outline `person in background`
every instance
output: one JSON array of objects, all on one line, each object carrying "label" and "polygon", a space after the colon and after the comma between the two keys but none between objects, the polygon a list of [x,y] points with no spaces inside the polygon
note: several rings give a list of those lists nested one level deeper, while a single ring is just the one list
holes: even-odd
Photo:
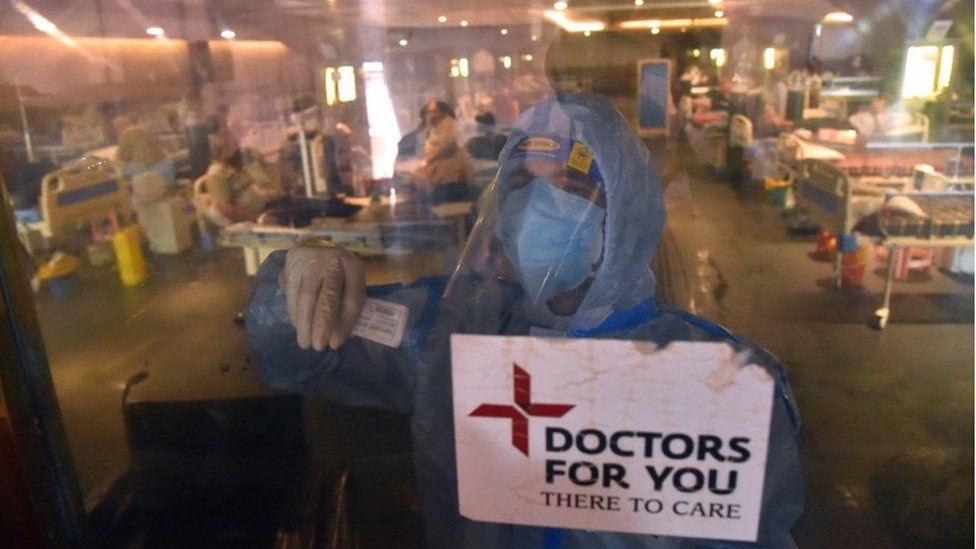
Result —
[{"label": "person in background", "polygon": [[785,131],[789,131],[793,126],[791,121],[785,118],[788,89],[782,74],[778,73],[772,73],[768,75],[765,85],[761,89],[760,93],[762,98],[762,112],[756,130],[756,137],[765,137],[776,136]]},{"label": "person in background", "polygon": [[[734,87],[733,80],[726,78],[720,82],[716,88],[709,90],[707,97],[709,101],[708,108],[698,114],[704,115],[708,113],[724,113],[728,114],[732,107],[732,92]],[[704,124],[710,121],[705,116],[698,118],[696,123],[700,124]]]},{"label": "person in background", "polygon": [[707,85],[709,80],[709,75],[696,63],[691,63],[680,76],[678,89],[682,95],[690,93],[692,88],[698,86]]},{"label": "person in background", "polygon": [[849,121],[853,127],[857,130],[859,135],[869,140],[875,137],[885,135],[893,128],[892,117],[888,109],[887,100],[883,97],[874,98],[868,105],[861,106],[857,112],[849,117]]},{"label": "person in background", "polygon": [[817,109],[820,105],[820,95],[823,85],[823,78],[821,74],[821,63],[819,57],[813,56],[808,62],[806,67],[807,75],[808,106],[812,109]]},{"label": "person in background", "polygon": [[471,178],[471,167],[467,154],[458,144],[457,126],[453,109],[444,102],[432,99],[425,107],[424,112],[427,135],[423,150],[423,158],[418,168],[411,174],[409,182],[425,187],[432,203],[462,201],[470,199],[469,183]]},{"label": "person in background", "polygon": [[211,152],[214,158],[225,158],[231,154],[240,147],[239,140],[236,135],[231,132],[227,123],[227,115],[229,110],[226,105],[221,105],[217,110],[217,114],[207,118],[208,136],[208,140]]},{"label": "person in background", "polygon": [[[56,170],[57,166],[47,158],[40,158],[32,162],[28,161],[24,153],[17,154],[11,149],[0,146],[0,178],[5,182],[6,188],[17,216],[26,215],[37,221],[40,221],[39,201],[42,181],[45,175]],[[33,210],[32,214],[26,211]]]},{"label": "person in background", "polygon": [[148,171],[158,171],[170,183],[175,182],[175,169],[173,163],[167,159],[166,153],[156,136],[148,129],[140,124],[135,124],[129,116],[121,115],[113,119],[113,127],[117,135],[118,143],[115,155],[115,159],[121,166],[125,175],[129,177]]},{"label": "person in background", "polygon": [[427,133],[427,125],[426,106],[420,110],[419,116],[420,121],[417,127],[402,136],[398,143],[397,162],[404,161],[422,156],[424,139]]},{"label": "person in background", "polygon": [[717,89],[710,91],[707,97],[693,100],[692,113],[684,127],[685,137],[699,160],[704,161],[708,156],[708,134],[710,130],[727,127],[731,116],[733,82],[729,79],[723,79],[719,84]]},{"label": "person in background", "polygon": [[204,188],[199,191],[207,194],[208,204],[204,205],[209,218],[219,226],[244,221],[255,221],[268,203],[284,195],[282,189],[259,171],[246,169],[243,160],[243,154],[240,149],[236,149],[218,161],[212,163],[204,179]]},{"label": "person in background", "polygon": [[466,142],[465,149],[472,158],[487,160],[496,160],[504,145],[506,139],[503,135],[496,133],[495,122],[494,115],[490,112],[478,114],[475,118],[477,125],[477,134]]},{"label": "person in background", "polygon": [[514,124],[518,118],[520,113],[518,104],[508,87],[502,87],[492,96],[492,111],[495,116],[497,124],[501,127],[505,128]]}]

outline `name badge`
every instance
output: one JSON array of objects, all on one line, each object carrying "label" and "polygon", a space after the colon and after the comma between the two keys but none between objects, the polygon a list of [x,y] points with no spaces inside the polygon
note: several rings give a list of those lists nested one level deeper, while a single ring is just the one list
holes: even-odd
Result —
[{"label": "name badge", "polygon": [[408,316],[408,308],[403,305],[371,298],[367,298],[363,309],[356,325],[352,332],[353,335],[393,348],[398,348],[402,340]]}]

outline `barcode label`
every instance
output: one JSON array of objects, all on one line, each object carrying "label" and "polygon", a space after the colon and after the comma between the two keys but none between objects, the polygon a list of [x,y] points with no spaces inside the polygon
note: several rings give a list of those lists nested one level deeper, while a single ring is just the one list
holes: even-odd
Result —
[{"label": "barcode label", "polygon": [[386,346],[395,348],[399,347],[401,342],[407,320],[408,310],[405,306],[399,304],[367,298],[355,328],[352,334]]}]

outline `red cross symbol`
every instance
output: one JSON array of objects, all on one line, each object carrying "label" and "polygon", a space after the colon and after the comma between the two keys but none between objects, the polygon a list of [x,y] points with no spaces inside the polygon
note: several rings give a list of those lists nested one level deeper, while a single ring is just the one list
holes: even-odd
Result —
[{"label": "red cross symbol", "polygon": [[517,406],[497,404],[482,404],[469,414],[472,417],[509,418],[512,423],[512,445],[525,455],[529,456],[528,423],[528,416],[560,418],[572,409],[575,405],[533,403],[531,399],[531,376],[517,364],[513,363],[514,385],[514,401]]}]

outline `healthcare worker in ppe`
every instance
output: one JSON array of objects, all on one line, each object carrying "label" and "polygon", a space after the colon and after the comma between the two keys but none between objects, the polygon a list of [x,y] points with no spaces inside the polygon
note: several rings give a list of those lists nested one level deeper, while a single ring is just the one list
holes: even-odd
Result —
[{"label": "healthcare worker in ppe", "polygon": [[397,350],[356,337],[348,338],[364,301],[364,267],[352,254],[339,248],[303,247],[273,254],[261,267],[247,314],[247,331],[269,384],[347,405],[384,408],[411,415],[414,460],[428,546],[440,548],[472,547],[523,548],[561,547],[594,548],[730,546],[735,543],[473,522],[458,515],[449,340],[451,333],[534,335],[553,337],[590,337],[651,341],[664,345],[674,341],[725,341],[768,370],[778,382],[770,435],[758,544],[771,547],[795,547],[790,530],[802,510],[803,500],[796,439],[798,419],[784,371],[769,354],[702,319],[655,304],[651,263],[663,228],[665,215],[660,184],[648,152],[621,114],[604,98],[591,95],[559,95],[524,112],[500,156],[500,171],[482,203],[482,212],[452,280],[428,279],[375,297],[408,306],[409,316],[403,343]]}]

